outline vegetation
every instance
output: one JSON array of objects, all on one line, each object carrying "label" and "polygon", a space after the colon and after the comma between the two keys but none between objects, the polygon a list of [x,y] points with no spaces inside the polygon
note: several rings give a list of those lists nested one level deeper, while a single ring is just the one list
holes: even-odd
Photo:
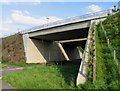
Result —
[{"label": "vegetation", "polygon": [[94,33],[95,33],[94,29],[94,25],[91,26],[91,30],[90,41],[91,41],[89,46],[90,50],[90,54],[89,52],[90,56],[88,67],[88,75],[89,81],[93,81],[93,69],[94,55],[94,50],[95,52],[94,47],[94,40],[95,42],[94,37]]},{"label": "vegetation", "polygon": [[116,50],[116,55],[118,60],[120,60],[120,53],[119,55],[120,51],[120,12],[114,15],[109,15],[105,21],[103,22],[103,26],[106,32],[106,36],[109,38],[110,42],[110,44],[113,50]]},{"label": "vegetation", "polygon": [[0,63],[0,69],[8,67],[7,66],[7,65]]},{"label": "vegetation", "polygon": [[22,67],[33,66],[39,66],[40,64],[39,63],[37,64],[38,63],[34,64],[30,63],[32,64],[28,63],[30,64],[24,63],[18,63],[20,64],[16,63],[3,63],[3,65],[10,66]]},{"label": "vegetation", "polygon": [[[118,61],[120,56],[118,52],[120,52],[119,49],[120,51],[120,24],[117,23],[120,23],[119,18],[118,20],[120,13],[116,13],[118,14],[108,16],[108,18],[103,22],[104,32],[101,26],[101,24],[98,24],[97,28],[96,39],[97,44],[96,42],[97,57],[96,72],[97,72],[96,74],[97,78],[96,76],[96,82],[94,83],[92,83],[91,79],[92,75],[91,77],[92,72],[92,69],[89,70],[90,75],[89,73],[88,75],[88,82],[87,80],[86,84],[79,86],[83,89],[119,89],[120,84],[119,79],[120,81],[119,76],[120,76],[119,72],[118,72],[120,68],[118,68],[119,66],[118,67],[116,63],[113,59],[113,54],[112,54],[110,49],[107,44],[107,42],[106,37],[107,35],[110,40],[111,46],[113,50],[116,49],[117,53],[117,55]],[[105,36],[105,32],[106,30],[106,34]]]},{"label": "vegetation", "polygon": [[6,75],[8,76],[3,77],[3,81],[4,80],[9,83],[13,86],[17,88],[18,89],[76,89],[75,84],[77,74],[78,70],[78,65],[68,65],[64,66],[60,65],[56,66],[57,65],[49,65],[51,66],[47,65],[48,66],[38,65],[40,66],[35,66],[31,69],[26,69],[22,71],[17,72],[12,74]]},{"label": "vegetation", "polygon": [[[88,76],[88,81],[83,85],[79,85],[77,88],[75,85],[79,65],[70,65],[64,66],[60,65],[56,66],[57,65],[48,66],[50,65],[44,66],[40,65],[38,66],[34,66],[33,69],[26,69],[22,71],[20,71],[16,73],[7,75],[8,76],[3,77],[3,81],[4,80],[9,83],[13,86],[19,89],[119,89],[120,84],[119,79],[120,81],[120,66],[116,64],[116,63],[113,59],[113,54],[112,54],[110,49],[107,44],[106,36],[108,37],[110,41],[110,45],[112,49],[112,50],[116,50],[116,57],[119,63],[120,63],[120,23],[120,13],[116,13],[115,15],[109,15],[105,21],[103,23],[104,31],[102,28],[101,24],[98,24],[96,30],[96,53],[97,60],[96,61],[96,82],[93,83],[92,80],[92,63],[89,64],[90,68]],[[90,62],[92,62],[91,60]]]}]

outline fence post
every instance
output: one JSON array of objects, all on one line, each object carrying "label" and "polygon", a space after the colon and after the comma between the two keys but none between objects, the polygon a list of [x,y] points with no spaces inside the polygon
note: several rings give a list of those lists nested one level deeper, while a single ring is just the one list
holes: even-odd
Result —
[{"label": "fence post", "polygon": [[110,42],[109,41],[109,37],[107,40],[108,45],[109,47]]},{"label": "fence post", "polygon": [[116,60],[116,51],[114,49],[114,60]]}]

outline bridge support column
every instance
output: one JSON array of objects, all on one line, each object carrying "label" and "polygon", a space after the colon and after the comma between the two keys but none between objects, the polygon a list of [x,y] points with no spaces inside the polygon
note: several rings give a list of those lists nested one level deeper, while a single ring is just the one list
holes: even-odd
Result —
[{"label": "bridge support column", "polygon": [[77,46],[65,45],[64,43],[63,47],[70,60],[82,59],[81,58],[81,53],[79,49],[78,50]]},{"label": "bridge support column", "polygon": [[[28,34],[24,34],[23,36],[24,48],[25,55],[26,59],[26,63],[46,63],[46,59],[44,57],[41,52],[43,52],[38,49],[44,45],[37,46],[35,46],[40,44],[40,41],[34,39],[30,39]],[[34,44],[34,42],[35,42],[35,43]]]},{"label": "bridge support column", "polygon": [[68,56],[63,47],[62,44],[58,43],[57,44],[61,51],[67,61],[69,61],[70,60]]}]

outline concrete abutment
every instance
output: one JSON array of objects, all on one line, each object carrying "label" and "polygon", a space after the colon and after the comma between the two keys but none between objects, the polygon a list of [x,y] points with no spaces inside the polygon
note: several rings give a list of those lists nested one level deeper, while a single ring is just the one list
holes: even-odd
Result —
[{"label": "concrete abutment", "polygon": [[29,38],[29,36],[30,35],[26,34],[24,36],[23,34],[24,47],[25,51],[26,63],[41,63],[45,64],[50,62],[59,61],[72,60],[77,59],[81,59],[80,52],[81,54],[80,50],[78,50],[77,46],[72,46],[66,45],[64,46],[60,43],[48,41],[42,40],[37,39]]}]

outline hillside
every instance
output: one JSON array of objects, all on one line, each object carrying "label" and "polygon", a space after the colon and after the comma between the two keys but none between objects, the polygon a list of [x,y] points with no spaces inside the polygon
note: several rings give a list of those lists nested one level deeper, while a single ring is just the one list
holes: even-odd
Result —
[{"label": "hillside", "polygon": [[3,38],[2,41],[2,60],[3,62],[12,63],[21,63],[25,62],[24,50],[23,43],[22,35],[20,34],[14,34],[16,35],[12,35],[8,37]]},{"label": "hillside", "polygon": [[111,16],[111,15],[103,22],[103,26],[106,32],[106,36],[109,38],[110,42],[110,44],[113,50],[116,50],[116,56],[119,61],[120,59],[120,11],[118,14],[114,15]]},{"label": "hillside", "polygon": [[[119,68],[120,70],[119,64],[116,63],[119,62],[120,64],[120,53],[119,55],[120,51],[120,23],[119,25],[120,21],[120,13],[118,13],[114,15],[109,15],[106,20],[101,23],[99,23],[96,27],[96,82],[94,83],[92,82],[92,69],[91,71],[90,69],[88,73],[91,73],[91,74],[88,74],[88,80],[84,85],[80,86],[81,88],[86,89],[119,89],[120,81],[119,83],[120,78],[119,80],[120,75],[120,71]],[[116,60],[114,60],[113,55],[113,50],[116,50]],[[109,49],[107,41],[109,37],[110,47]]]}]

